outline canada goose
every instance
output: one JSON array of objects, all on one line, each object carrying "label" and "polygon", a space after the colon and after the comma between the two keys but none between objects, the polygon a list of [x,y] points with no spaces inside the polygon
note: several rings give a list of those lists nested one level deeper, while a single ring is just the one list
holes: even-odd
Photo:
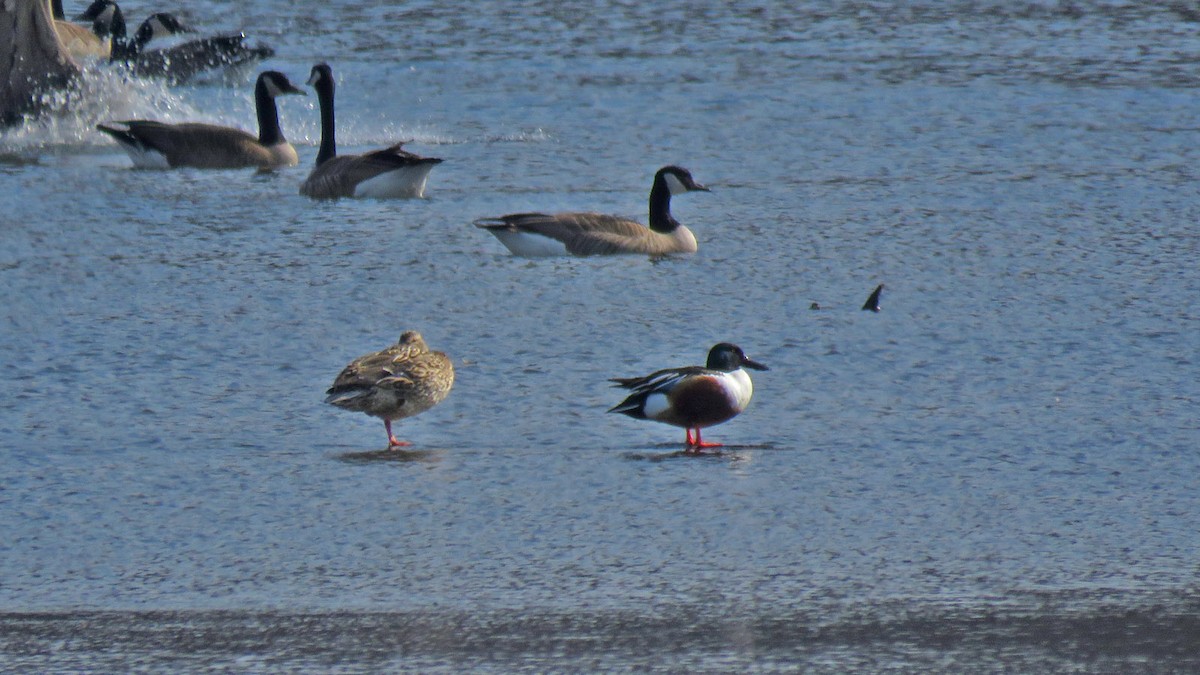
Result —
[{"label": "canada goose", "polygon": [[203,123],[188,123],[172,124],[154,121],[136,120],[97,125],[97,129],[113,137],[129,155],[137,168],[172,168],[185,166],[201,168],[232,168],[255,167],[267,169],[296,165],[298,161],[297,152],[284,136],[280,127],[275,98],[280,95],[306,93],[291,84],[286,76],[276,71],[264,71],[258,78],[254,89],[259,127],[259,137],[238,129]]},{"label": "canada goose", "polygon": [[422,197],[429,173],[442,159],[420,156],[403,150],[401,142],[387,148],[357,155],[337,155],[334,103],[335,83],[329,64],[321,63],[312,68],[308,84],[314,87],[318,97],[321,115],[321,143],[315,166],[300,188],[300,194],[315,198],[362,197],[391,198]]},{"label": "canada goose", "polygon": [[691,191],[709,191],[706,187],[697,183],[686,169],[676,166],[665,166],[656,173],[649,197],[649,228],[624,217],[594,213],[521,213],[476,220],[473,224],[492,233],[514,254],[530,257],[563,255],[646,254],[658,256],[674,253],[694,253],[697,249],[697,242],[692,232],[673,218],[670,212],[670,196]]},{"label": "canada goose", "polygon": [[64,12],[62,0],[51,0],[52,11],[56,30],[65,48],[75,59],[108,59],[111,52],[109,41],[101,38],[89,27],[67,21]]},{"label": "canada goose", "polygon": [[25,115],[41,113],[46,107],[42,94],[48,91],[65,87],[80,73],[80,68],[65,46],[54,24],[50,3],[46,0],[0,0],[0,123],[10,125],[19,123]]},{"label": "canada goose", "polygon": [[79,18],[93,20],[93,31],[99,36],[109,36],[112,44],[110,61],[127,64],[137,76],[162,78],[173,84],[180,84],[206,71],[241,66],[270,57],[275,51],[269,47],[247,45],[245,34],[221,35],[190,41],[164,49],[146,49],[147,44],[153,39],[185,32],[197,32],[180,23],[177,18],[168,13],[156,13],[147,18],[139,27],[133,38],[126,39],[126,25],[120,7],[112,0],[95,0]]},{"label": "canada goose", "polygon": [[90,22],[92,32],[98,39],[110,44],[115,33],[118,37],[118,48],[124,47],[126,26],[123,14],[118,5],[110,0],[94,0],[85,10],[75,17],[75,20]]},{"label": "canada goose", "polygon": [[721,445],[716,443],[705,443],[701,437],[701,429],[728,421],[743,411],[752,397],[753,385],[743,367],[766,371],[768,367],[746,357],[742,349],[732,343],[720,343],[710,348],[705,367],[694,366],[666,369],[641,377],[610,379],[617,386],[633,390],[628,397],[608,411],[625,414],[636,419],[654,420],[686,429],[686,445],[689,451]]},{"label": "canada goose", "polygon": [[449,358],[442,352],[431,351],[418,331],[410,330],[403,333],[397,343],[383,350],[357,358],[344,368],[327,391],[325,402],[346,410],[364,413],[384,420],[390,447],[410,445],[395,438],[390,425],[393,421],[409,417],[429,409],[446,398],[454,382],[454,368]]}]

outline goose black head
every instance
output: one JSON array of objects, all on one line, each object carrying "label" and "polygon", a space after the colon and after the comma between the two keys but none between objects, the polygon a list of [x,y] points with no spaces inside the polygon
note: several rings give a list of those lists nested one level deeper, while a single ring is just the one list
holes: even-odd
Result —
[{"label": "goose black head", "polygon": [[695,181],[691,173],[685,168],[673,165],[662,167],[656,174],[656,181],[663,181],[672,195],[677,195],[692,191],[711,191],[707,188]]},{"label": "goose black head", "polygon": [[292,84],[286,75],[278,71],[265,71],[259,75],[255,88],[261,88],[264,93],[272,98],[282,95],[288,94],[299,95],[306,95],[306,92]]},{"label": "goose black head", "polygon": [[135,35],[135,40],[144,45],[154,38],[160,38],[181,33],[192,33],[197,31],[186,26],[172,14],[159,12],[150,16],[141,24]]},{"label": "goose black head", "polygon": [[115,34],[118,23],[120,31],[118,37],[124,38],[125,24],[119,6],[111,0],[94,0],[84,11],[74,18],[78,21],[88,21],[92,23],[92,32],[99,37],[106,38]]},{"label": "goose black head", "polygon": [[310,76],[306,83],[310,86],[315,86],[319,83],[326,82],[331,85],[334,81],[331,66],[326,63],[320,63],[313,66],[310,72]]}]

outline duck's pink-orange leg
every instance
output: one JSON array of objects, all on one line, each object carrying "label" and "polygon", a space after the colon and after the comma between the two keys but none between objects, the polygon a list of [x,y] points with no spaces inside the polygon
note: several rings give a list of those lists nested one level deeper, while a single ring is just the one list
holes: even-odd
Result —
[{"label": "duck's pink-orange leg", "polygon": [[389,440],[389,448],[396,447],[411,446],[411,442],[405,442],[397,440],[393,434],[390,420],[385,419],[385,428],[387,432]]},{"label": "duck's pink-orange leg", "polygon": [[699,448],[721,447],[722,443],[707,443],[702,440],[700,428],[696,428],[694,441],[689,440],[689,445],[694,448],[701,449]]}]

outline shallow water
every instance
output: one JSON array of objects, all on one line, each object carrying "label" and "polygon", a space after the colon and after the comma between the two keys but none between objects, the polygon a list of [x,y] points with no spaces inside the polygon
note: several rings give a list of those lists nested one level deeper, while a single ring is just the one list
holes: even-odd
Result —
[{"label": "shallow water", "polygon": [[[133,115],[251,124],[250,79],[174,89],[97,74],[108,98],[81,114],[0,135],[0,279],[5,295],[0,352],[10,383],[0,391],[0,601],[4,668],[129,670],[138,668],[512,670],[1032,670],[1194,669],[1198,445],[1196,165],[1196,24],[1184,13],[1137,4],[905,3],[696,6],[692,3],[494,5],[337,3],[294,17],[286,4],[201,1],[185,17],[209,30],[241,28],[278,49],[270,65],[303,82],[314,60],[329,60],[337,74],[341,149],[348,153],[407,138],[413,151],[440,157],[425,200],[312,202],[296,194],[319,142],[314,97],[282,101],[283,125],[303,165],[275,173],[138,170],[90,125]],[[673,212],[696,232],[701,250],[691,258],[515,259],[470,220],[519,210],[595,210],[643,217],[652,172],[666,163],[683,164],[714,191],[677,197]],[[744,415],[704,434],[730,446],[703,458],[680,456],[682,430],[603,413],[621,398],[606,379],[694,363],[717,341],[735,341],[772,370],[754,374],[756,398]],[[324,388],[351,357],[383,347],[410,327],[455,359],[459,380],[443,405],[396,426],[413,451],[386,453],[382,423],[321,404]],[[886,284],[879,314],[858,309],[877,283]]]}]

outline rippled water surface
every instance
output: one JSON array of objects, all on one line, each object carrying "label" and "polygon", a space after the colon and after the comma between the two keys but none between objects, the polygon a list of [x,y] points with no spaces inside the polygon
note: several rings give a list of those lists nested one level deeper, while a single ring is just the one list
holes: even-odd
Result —
[{"label": "rippled water surface", "polygon": [[[424,200],[312,202],[296,194],[320,140],[314,96],[281,101],[283,129],[301,153],[301,166],[265,175],[236,171],[138,171],[91,125],[107,118],[206,120],[252,128],[251,73],[180,89],[93,72],[94,99],[74,114],[0,134],[0,358],[7,380],[0,392],[0,669],[473,670],[896,671],[1197,669],[1200,449],[1198,116],[1200,15],[1144,3],[426,3],[243,3],[197,0],[180,13],[207,31],[242,29],[278,50],[269,64],[302,83],[314,61],[329,60],[338,78],[340,146],[349,153],[408,138],[413,152],[441,157]],[[652,173],[667,163],[683,164],[714,191],[677,197],[673,212],[698,234],[700,252],[684,258],[516,259],[471,220],[519,210],[594,210],[643,217]],[[733,340],[772,370],[754,374],[755,400],[742,416],[705,434],[728,447],[700,458],[680,455],[683,430],[604,413],[621,398],[606,378],[701,362],[710,345]],[[396,427],[413,449],[387,453],[382,423],[323,405],[323,391],[350,358],[383,347],[411,327],[455,359],[459,379],[445,403]],[[858,309],[876,284],[885,283],[881,313]]]}]

